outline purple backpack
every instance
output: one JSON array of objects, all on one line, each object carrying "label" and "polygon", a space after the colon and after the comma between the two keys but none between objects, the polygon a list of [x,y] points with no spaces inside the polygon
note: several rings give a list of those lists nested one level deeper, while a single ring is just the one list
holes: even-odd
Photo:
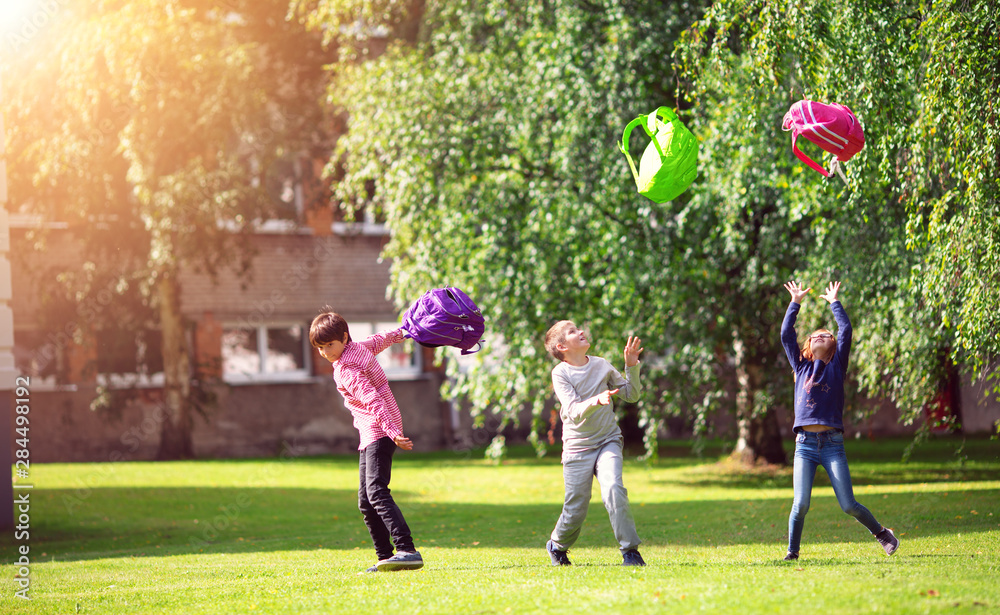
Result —
[{"label": "purple backpack", "polygon": [[458,288],[449,287],[430,290],[413,303],[405,313],[402,320],[402,327],[407,337],[414,339],[420,345],[432,348],[443,346],[452,346],[462,349],[462,355],[478,352],[482,347],[481,338],[485,331],[485,322],[480,310],[470,298]]}]

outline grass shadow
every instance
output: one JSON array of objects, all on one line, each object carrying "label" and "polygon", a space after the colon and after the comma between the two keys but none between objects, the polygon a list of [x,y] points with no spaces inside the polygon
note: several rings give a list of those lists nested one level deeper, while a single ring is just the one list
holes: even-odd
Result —
[{"label": "grass shadow", "polygon": [[[124,488],[102,487],[80,502],[74,489],[37,491],[31,527],[31,552],[41,560],[70,561],[120,557],[331,549],[371,549],[370,540],[356,506],[355,491],[301,488]],[[552,504],[489,504],[411,499],[405,490],[393,490],[420,547],[467,548],[542,548],[561,510],[561,493],[554,493]],[[647,545],[719,547],[747,544],[775,544],[778,550],[784,543],[791,492],[786,499],[703,500],[632,505],[640,535]],[[1000,499],[1000,488],[957,492],[923,492],[870,495],[858,498],[902,538],[996,531],[1000,519],[987,514]],[[804,544],[871,541],[866,530],[839,509],[834,496],[814,493],[803,539]],[[593,501],[577,547],[614,547],[614,541],[602,503]],[[14,553],[9,534],[0,539],[6,554]]]},{"label": "grass shadow", "polygon": [[[933,468],[883,469],[871,468],[861,464],[850,463],[852,482],[855,487],[885,485],[927,484],[953,482],[970,482],[991,481],[1000,479],[1000,468],[957,468],[945,470]],[[690,476],[659,481],[661,485],[675,484],[699,488],[728,488],[753,490],[771,488],[792,488],[792,467],[786,467],[748,472],[737,468],[732,468],[720,463],[717,471],[713,471],[710,476]],[[819,467],[815,477],[815,486],[828,487],[831,483],[824,469]]]},{"label": "grass shadow", "polygon": [[[128,486],[102,486],[97,475],[93,487],[36,489],[32,493],[30,548],[34,557],[61,561],[140,556],[332,549],[371,549],[370,539],[358,511],[355,490],[293,486],[234,487],[229,480],[280,477],[289,472],[323,482],[331,471],[342,477],[356,472],[356,456],[281,460],[230,460],[183,462],[169,470],[181,476],[192,470],[219,486],[141,486],[145,476],[159,476],[165,467],[154,463],[122,466],[134,477]],[[640,535],[646,544],[713,547],[747,544],[782,544],[792,497],[790,468],[728,472],[718,458],[693,458],[685,454],[691,442],[674,443],[673,454],[647,466],[653,472],[642,491],[632,492],[633,509]],[[560,475],[557,450],[539,459],[529,447],[514,447],[496,475],[483,473],[490,466],[476,450],[412,454],[399,459],[397,468],[423,476],[437,476],[442,483],[473,468],[475,480],[489,480],[494,494],[471,502],[482,483],[456,489],[454,502],[426,480],[421,493],[397,482],[393,490],[419,545],[449,548],[542,548],[562,508],[562,485],[525,503],[503,490],[528,485],[527,473]],[[1000,489],[984,484],[960,492],[953,485],[934,489],[933,483],[957,481],[995,481],[1000,475],[1000,446],[989,440],[966,441],[957,461],[954,442],[938,441],[919,449],[908,465],[898,461],[909,440],[895,440],[847,444],[857,498],[905,541],[912,537],[998,531],[1000,518],[991,515],[1000,499]],[[817,478],[803,540],[807,543],[871,540],[865,529],[839,510],[824,471]],[[614,547],[607,515],[598,499],[593,501],[578,546]],[[722,489],[722,494],[681,501],[659,502],[677,486]],[[858,489],[866,485],[902,484],[927,483],[933,489],[871,494]],[[69,471],[122,477],[100,465],[69,466]],[[12,532],[0,533],[0,544],[9,564],[15,551]],[[776,498],[773,489],[766,495],[754,493],[761,488],[787,489],[787,497]],[[625,475],[644,465],[632,459]],[[669,479],[660,479],[657,470],[671,470]],[[717,452],[727,447],[721,441],[715,444]]]},{"label": "grass shadow", "polygon": [[[855,487],[869,485],[911,484],[1000,480],[1000,443],[986,436],[965,438],[952,436],[933,439],[915,448],[908,461],[902,461],[904,452],[913,440],[901,438],[875,440],[857,439],[846,441],[845,447]],[[704,472],[697,472],[667,481],[692,487],[718,487],[751,490],[765,488],[792,488],[791,464],[794,454],[794,442],[785,442],[789,466],[761,466],[750,468],[731,462],[726,455],[701,465],[707,466]],[[824,470],[818,470],[815,485],[828,487],[830,483]],[[675,453],[684,450],[675,448]]]}]

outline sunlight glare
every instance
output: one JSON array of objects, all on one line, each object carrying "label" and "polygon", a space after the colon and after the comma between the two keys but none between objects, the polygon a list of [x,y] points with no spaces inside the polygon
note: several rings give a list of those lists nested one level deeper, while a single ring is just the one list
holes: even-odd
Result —
[{"label": "sunlight glare", "polygon": [[0,33],[6,35],[25,31],[21,34],[26,34],[36,31],[48,23],[52,18],[54,13],[63,7],[64,0],[0,0]]}]

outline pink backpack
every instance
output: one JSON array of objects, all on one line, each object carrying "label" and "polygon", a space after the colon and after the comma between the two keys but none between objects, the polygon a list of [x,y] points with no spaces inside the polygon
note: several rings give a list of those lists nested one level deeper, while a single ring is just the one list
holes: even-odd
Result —
[{"label": "pink backpack", "polygon": [[862,126],[853,113],[848,107],[838,104],[827,104],[806,100],[802,100],[793,104],[783,119],[782,129],[786,131],[792,130],[792,144],[794,154],[810,167],[826,177],[837,167],[836,162],[829,172],[799,150],[796,145],[797,136],[801,135],[827,152],[834,154],[839,162],[845,162],[864,148],[864,134]]}]

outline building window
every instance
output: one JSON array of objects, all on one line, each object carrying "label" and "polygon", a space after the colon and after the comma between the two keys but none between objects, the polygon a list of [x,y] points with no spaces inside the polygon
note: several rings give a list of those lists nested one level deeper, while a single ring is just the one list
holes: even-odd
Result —
[{"label": "building window", "polygon": [[[30,376],[42,386],[57,386],[95,380],[99,385],[115,388],[163,386],[162,333],[156,330],[125,331],[103,330],[87,336],[85,344],[81,345],[68,333],[58,331],[45,333],[35,330],[16,330],[13,352],[17,369],[20,373]],[[76,365],[70,356],[78,352]]]},{"label": "building window", "polygon": [[64,334],[47,333],[37,330],[16,329],[14,333],[14,345],[13,352],[16,368],[19,373],[31,377],[33,383],[42,382],[51,385],[65,381],[66,348],[73,343],[71,336]]},{"label": "building window", "polygon": [[[400,344],[394,344],[376,356],[389,380],[414,378],[420,374],[422,370],[421,353],[418,346],[412,340],[408,339]],[[349,322],[352,340],[359,341],[375,333],[399,328],[400,324],[396,322],[376,322],[372,323],[360,322]]]},{"label": "building window", "polygon": [[306,369],[306,348],[308,344],[307,333],[302,325],[283,327],[269,327],[264,330],[264,342],[262,350],[264,373],[282,373],[293,372]]},{"label": "building window", "polygon": [[96,335],[97,343],[97,370],[99,374],[118,375],[123,377],[134,374],[142,380],[163,372],[162,343],[162,335],[160,331],[147,330],[139,332],[133,339],[128,335],[115,334],[111,332],[101,332]]},{"label": "building window", "polygon": [[296,379],[306,378],[309,374],[309,347],[307,327],[301,324],[270,324],[254,328],[224,327],[222,339],[223,378],[229,381],[250,381]]}]

